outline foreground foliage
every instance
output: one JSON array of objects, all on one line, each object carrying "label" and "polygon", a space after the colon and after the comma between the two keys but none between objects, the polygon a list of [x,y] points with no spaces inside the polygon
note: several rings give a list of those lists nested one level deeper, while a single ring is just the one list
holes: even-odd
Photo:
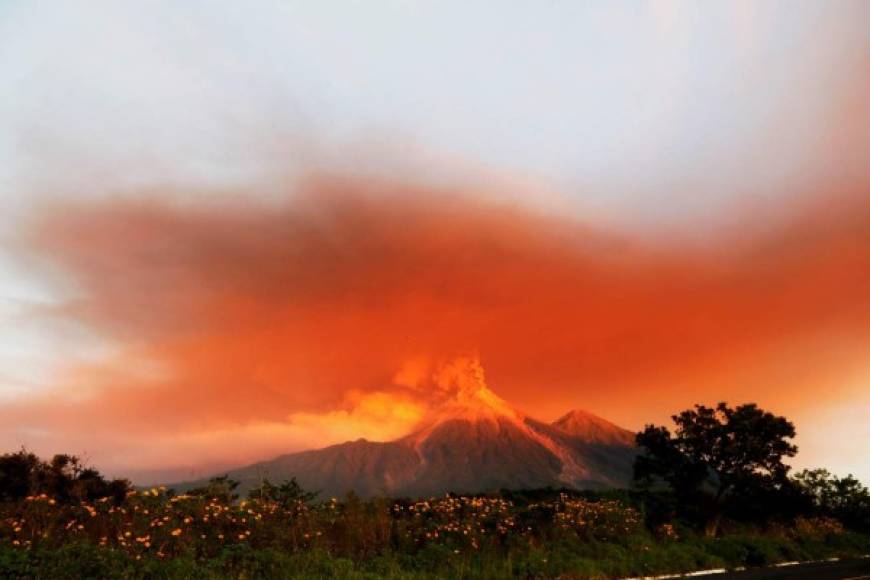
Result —
[{"label": "foreground foliage", "polygon": [[672,416],[676,428],[673,436],[667,427],[649,425],[636,436],[637,445],[644,451],[637,459],[634,468],[636,485],[649,489],[665,483],[681,505],[694,507],[695,514],[704,520],[707,536],[715,537],[723,517],[733,515],[749,505],[770,509],[779,500],[785,498],[790,509],[797,506],[791,499],[797,492],[788,476],[789,468],[784,459],[795,455],[798,449],[791,442],[795,435],[794,425],[785,418],[765,411],[750,403],[733,408],[723,402],[712,408],[700,405]]},{"label": "foreground foliage", "polygon": [[277,485],[267,481],[240,501],[237,483],[225,476],[180,496],[167,489],[134,490],[126,480],[108,480],[73,456],[59,455],[46,462],[25,450],[0,456],[0,578],[507,578],[613,578],[689,571],[705,568],[762,566],[779,562],[870,554],[870,491],[853,477],[839,478],[823,470],[804,471],[792,477],[783,459],[795,455],[793,424],[750,404],[732,409],[723,403],[715,408],[699,406],[674,416],[676,431],[650,425],[636,437],[642,452],[635,466],[636,483],[632,491],[586,492],[530,490],[471,496],[448,495],[429,499],[361,499],[355,495],[322,501],[292,480]]},{"label": "foreground foliage", "polygon": [[354,496],[317,502],[292,482],[281,486],[266,485],[254,498],[239,502],[233,499],[231,482],[217,479],[212,487],[179,496],[162,489],[132,491],[119,503],[109,496],[98,500],[61,503],[44,494],[2,504],[0,511],[0,576],[8,578],[383,578],[461,578],[540,577],[598,578],[692,570],[705,567],[762,565],[787,560],[856,555],[870,552],[870,537],[845,531],[838,521],[823,517],[801,518],[794,527],[734,528],[718,539],[705,538],[677,523],[646,528],[641,511],[625,498],[551,492],[481,496],[449,496],[419,500],[361,500]]}]

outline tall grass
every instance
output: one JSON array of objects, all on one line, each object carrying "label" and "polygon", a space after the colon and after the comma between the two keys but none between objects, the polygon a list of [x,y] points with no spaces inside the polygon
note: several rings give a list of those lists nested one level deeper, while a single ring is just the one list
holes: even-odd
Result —
[{"label": "tall grass", "polygon": [[257,499],[235,502],[228,497],[177,495],[158,489],[130,493],[123,501],[104,500],[61,505],[45,495],[0,505],[0,576],[7,578],[483,578],[526,577],[606,578],[693,570],[699,568],[761,565],[786,560],[855,555],[870,552],[870,537],[847,532],[830,520],[802,520],[797,527],[737,528],[717,539],[705,539],[677,522],[646,529],[638,510],[619,499],[592,499],[573,494],[551,494],[547,497],[499,496],[449,496],[418,500],[360,499],[355,496],[316,502]]}]

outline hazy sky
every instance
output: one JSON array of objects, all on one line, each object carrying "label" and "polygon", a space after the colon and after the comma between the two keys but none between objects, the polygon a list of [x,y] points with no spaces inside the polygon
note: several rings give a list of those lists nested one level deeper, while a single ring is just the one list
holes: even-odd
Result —
[{"label": "hazy sky", "polygon": [[[212,281],[166,273],[174,267],[213,275],[188,253],[196,247],[236,275],[242,266],[231,256],[247,259],[244,277],[272,279],[260,246],[283,239],[277,216],[299,219],[291,198],[313,206],[342,240],[353,240],[371,277],[395,284],[395,263],[367,245],[358,232],[385,232],[408,241],[408,259],[431,260],[430,246],[369,208],[370,178],[390,183],[390,198],[409,219],[421,220],[420,207],[402,205],[418,197],[454,199],[464,224],[493,233],[487,240],[511,240],[486,204],[521,208],[520,231],[546,229],[529,237],[531,248],[509,249],[520,264],[552,256],[550,233],[582,222],[596,244],[638,244],[625,254],[631,279],[651,294],[705,292],[719,296],[675,315],[682,324],[703,318],[733,325],[722,343],[735,352],[750,334],[765,336],[765,359],[718,359],[715,379],[650,367],[643,345],[662,332],[659,321],[628,322],[611,340],[635,340],[621,365],[649,370],[649,386],[673,380],[674,397],[632,397],[642,378],[610,374],[571,350],[546,349],[536,354],[554,387],[548,403],[528,394],[533,371],[509,366],[520,346],[492,340],[505,329],[458,333],[467,346],[491,353],[492,376],[510,384],[491,386],[511,401],[551,420],[559,410],[585,405],[632,428],[665,418],[674,405],[751,395],[750,384],[809,377],[796,398],[779,384],[759,398],[796,416],[805,463],[870,477],[870,394],[870,353],[860,345],[870,333],[860,292],[868,242],[841,214],[864,217],[870,162],[870,3],[857,0],[758,2],[296,2],[56,1],[0,0],[0,380],[0,401],[19,421],[0,431],[0,443],[59,452],[67,441],[109,469],[164,469],[219,462],[228,440],[239,441],[227,461],[260,451],[290,450],[381,431],[371,429],[383,391],[344,376],[323,402],[282,398],[283,419],[257,415],[275,403],[266,397],[239,420],[172,431],[136,464],[143,432],[108,447],[73,425],[55,428],[16,409],[63,392],[71,401],[109,399],[102,385],[129,382],[116,363],[136,350],[138,363],[129,372],[164,381],[178,371],[165,356],[168,319],[208,323],[195,289]],[[606,257],[588,265],[573,236],[546,279],[583,293],[588,288],[574,278],[579,261],[620,289]],[[311,390],[302,375],[290,386],[286,367],[263,364],[255,377],[235,368],[240,394],[255,383],[278,392]],[[825,276],[801,263],[781,265],[770,240],[798,248],[797,256],[829,255],[831,287],[801,286],[801,276]],[[751,323],[780,301],[765,293],[783,279],[800,286],[781,315],[808,321],[797,325],[772,316],[768,326]],[[333,203],[361,203],[375,217],[358,222],[315,198],[336,187],[353,190]],[[730,256],[735,278],[709,267],[724,246],[748,237],[765,241]],[[819,245],[805,247],[786,223],[808,207],[831,212],[802,226]],[[711,344],[709,351],[657,353],[672,366],[683,356],[693,368],[725,346]],[[623,297],[636,320],[659,299],[629,292]],[[341,176],[343,185],[313,185],[300,195],[299,179],[325,174]],[[170,306],[153,298],[174,282],[190,300]],[[365,323],[396,330],[401,307]],[[323,276],[323,270],[302,262],[285,276]],[[500,268],[494,271],[506,288],[531,292]],[[445,301],[452,316],[473,304],[450,295]],[[449,232],[447,248],[484,242]],[[315,256],[323,256],[322,238],[299,236]],[[100,300],[116,320],[79,309]],[[212,342],[197,353],[245,355]],[[567,335],[572,344],[595,344],[603,335]],[[620,400],[607,403],[603,384],[621,385]],[[532,292],[542,304],[566,297],[545,289]],[[232,228],[261,227],[265,237],[251,240]],[[277,302],[276,308],[314,306],[299,298]],[[624,304],[595,294],[588,299],[604,308]],[[199,376],[198,396],[208,397],[211,378]],[[168,463],[160,463],[162,449],[184,449]],[[444,349],[443,340],[429,337],[418,347]],[[214,204],[239,207],[232,222]],[[431,271],[449,277],[456,273],[435,261]],[[243,332],[224,321],[218,336]],[[511,323],[511,308],[489,313]],[[289,342],[311,340],[314,335],[280,336]],[[518,318],[528,324],[541,313],[530,310]],[[119,296],[139,296],[136,303],[114,304]],[[399,432],[409,416],[389,417]],[[384,347],[383,365],[400,355]],[[142,407],[141,418],[148,425],[153,409]],[[247,297],[272,305],[258,290]],[[518,264],[514,275],[536,275]],[[245,325],[258,318],[245,310]]]}]

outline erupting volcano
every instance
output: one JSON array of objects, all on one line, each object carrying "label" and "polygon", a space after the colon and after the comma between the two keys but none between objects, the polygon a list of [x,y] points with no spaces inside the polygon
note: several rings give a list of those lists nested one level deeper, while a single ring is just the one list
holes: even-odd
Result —
[{"label": "erupting volcano", "polygon": [[[434,402],[416,429],[404,437],[388,442],[373,442],[362,439],[320,449],[289,454],[231,471],[228,477],[240,481],[243,491],[255,486],[265,479],[278,482],[294,477],[307,489],[319,490],[325,495],[340,495],[352,490],[363,496],[384,495],[429,495],[450,491],[468,493],[496,490],[547,487],[596,488],[622,486],[628,482],[635,453],[632,433],[585,411],[574,410],[552,424],[536,420],[513,408],[487,386],[483,369],[477,357],[458,357],[440,366],[423,384],[431,393]],[[203,483],[192,482],[173,487],[184,489]]]}]

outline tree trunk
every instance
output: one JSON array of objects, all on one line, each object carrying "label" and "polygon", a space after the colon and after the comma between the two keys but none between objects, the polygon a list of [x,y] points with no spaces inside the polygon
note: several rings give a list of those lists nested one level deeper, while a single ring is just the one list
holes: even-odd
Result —
[{"label": "tree trunk", "polygon": [[720,511],[708,519],[705,528],[705,533],[706,537],[710,538],[714,538],[717,536],[720,522],[722,515]]},{"label": "tree trunk", "polygon": [[711,507],[712,513],[708,518],[705,527],[705,535],[709,538],[714,538],[717,536],[719,527],[724,511],[724,503],[723,499],[729,490],[729,486],[724,484],[720,480],[720,485],[716,493]]}]

